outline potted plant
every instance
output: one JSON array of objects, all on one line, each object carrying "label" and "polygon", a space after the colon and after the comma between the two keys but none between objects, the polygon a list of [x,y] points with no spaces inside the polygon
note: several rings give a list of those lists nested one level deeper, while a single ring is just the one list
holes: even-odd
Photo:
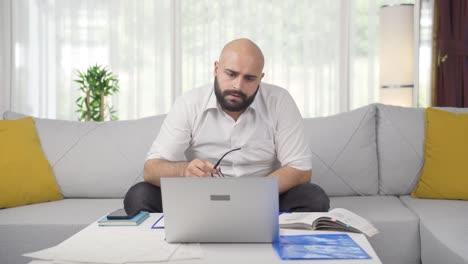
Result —
[{"label": "potted plant", "polygon": [[75,101],[79,109],[76,111],[80,114],[79,121],[103,121],[108,118],[111,120],[117,120],[118,118],[115,111],[105,100],[107,96],[111,96],[119,91],[118,80],[117,76],[115,75],[106,67],[96,65],[88,68],[86,72],[84,73],[78,70],[76,74],[80,78],[73,80],[80,85],[79,89],[83,94]]}]

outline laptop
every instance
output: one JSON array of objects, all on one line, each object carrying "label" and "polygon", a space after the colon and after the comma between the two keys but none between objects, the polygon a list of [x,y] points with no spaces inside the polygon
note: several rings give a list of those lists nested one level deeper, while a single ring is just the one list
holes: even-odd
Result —
[{"label": "laptop", "polygon": [[183,243],[187,242],[206,243],[270,243],[277,240],[279,231],[278,220],[278,182],[276,177],[231,178],[161,178],[162,199],[166,237],[166,241],[170,243]]}]

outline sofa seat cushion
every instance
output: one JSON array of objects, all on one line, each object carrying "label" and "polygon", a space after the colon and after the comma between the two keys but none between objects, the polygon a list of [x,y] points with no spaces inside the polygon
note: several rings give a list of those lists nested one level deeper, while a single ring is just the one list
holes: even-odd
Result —
[{"label": "sofa seat cushion", "polygon": [[122,199],[63,199],[65,200],[37,204],[0,210],[0,263],[28,263],[31,259],[22,256],[22,254],[35,251],[54,246],[71,236],[99,218],[116,209],[124,207]]},{"label": "sofa seat cushion", "polygon": [[420,259],[419,220],[416,215],[403,204],[397,197],[391,196],[354,196],[350,197],[331,197],[331,208],[345,208],[354,212],[370,221],[380,232],[380,233],[368,239],[383,263],[391,263],[420,264]]},{"label": "sofa seat cushion", "polygon": [[75,225],[86,226],[104,215],[112,211],[123,207],[123,199],[65,199],[63,200],[18,207],[0,210],[0,226],[7,225],[64,225]]},{"label": "sofa seat cushion", "polygon": [[468,217],[468,201],[450,200],[420,199],[404,196],[400,198],[405,204],[419,216],[420,220],[421,246],[421,252],[422,262],[425,264],[447,263],[454,264],[468,263],[468,227],[467,223]]}]

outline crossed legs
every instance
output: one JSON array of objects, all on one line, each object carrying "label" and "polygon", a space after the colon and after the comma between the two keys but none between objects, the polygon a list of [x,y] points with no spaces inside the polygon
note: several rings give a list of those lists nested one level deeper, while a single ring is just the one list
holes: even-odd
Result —
[{"label": "crossed legs", "polygon": [[[306,183],[297,186],[279,195],[279,208],[281,212],[325,212],[329,210],[329,198],[320,186],[310,183]],[[144,182],[140,182],[131,187],[126,194],[124,201],[124,207],[127,212],[131,212],[135,210],[142,210],[150,212],[163,212],[161,193],[160,187]]]}]

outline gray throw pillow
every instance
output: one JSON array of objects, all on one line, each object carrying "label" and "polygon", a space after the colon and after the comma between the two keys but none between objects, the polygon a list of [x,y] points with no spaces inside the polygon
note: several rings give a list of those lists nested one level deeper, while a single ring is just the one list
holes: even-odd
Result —
[{"label": "gray throw pillow", "polygon": [[378,191],[378,174],[376,148],[376,140],[375,117],[376,109],[375,105],[370,105],[348,112],[326,117],[304,119],[305,133],[306,139],[312,152],[313,165],[312,174],[312,182],[321,186],[326,192],[330,196],[367,195],[375,195]]},{"label": "gray throw pillow", "polygon": [[[402,107],[379,104],[377,106],[377,133],[378,145],[379,171],[380,178],[379,193],[382,195],[406,195],[410,194],[417,184],[424,162],[425,122],[425,108]],[[457,113],[468,113],[468,108],[437,107],[437,109]]]},{"label": "gray throw pillow", "polygon": [[[161,115],[135,120],[122,121],[88,122],[69,121],[34,118],[35,124],[44,153],[52,168],[63,195],[68,198],[122,198],[132,185],[143,180],[143,167],[146,155],[158,133],[164,119],[166,115]],[[12,112],[5,112],[4,119],[16,119],[25,116],[21,114]]]}]

